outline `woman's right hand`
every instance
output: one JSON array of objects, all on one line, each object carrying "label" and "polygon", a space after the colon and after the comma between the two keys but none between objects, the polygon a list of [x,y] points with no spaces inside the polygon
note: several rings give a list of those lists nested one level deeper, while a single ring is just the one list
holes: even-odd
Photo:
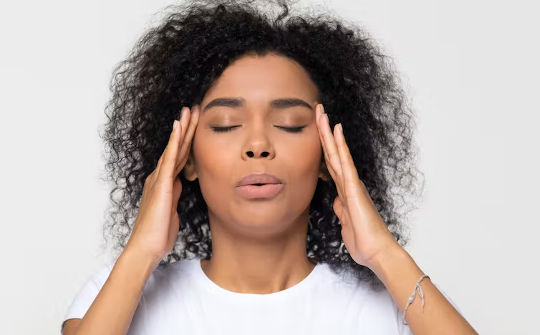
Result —
[{"label": "woman's right hand", "polygon": [[138,213],[133,230],[125,249],[135,250],[140,254],[151,257],[156,267],[160,260],[174,247],[180,227],[180,223],[177,208],[182,189],[182,183],[178,176],[186,163],[191,147],[192,140],[199,117],[199,106],[194,106],[191,113],[188,107],[184,107],[179,121],[175,119],[168,143],[153,172],[146,178]]}]

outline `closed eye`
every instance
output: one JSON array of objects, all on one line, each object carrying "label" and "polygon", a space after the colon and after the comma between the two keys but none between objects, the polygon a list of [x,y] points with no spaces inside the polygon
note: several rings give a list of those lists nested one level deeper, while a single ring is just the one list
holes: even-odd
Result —
[{"label": "closed eye", "polygon": [[275,126],[282,129],[283,129],[288,132],[298,133],[302,131],[302,129],[306,127],[306,126],[291,127]]},{"label": "closed eye", "polygon": [[[277,127],[284,130],[288,132],[297,133],[301,132],[303,128],[307,127],[305,126],[291,127],[275,126]],[[212,128],[214,132],[224,132],[233,131],[231,130],[235,128],[240,126],[238,125],[234,126],[224,127],[210,127]]]},{"label": "closed eye", "polygon": [[234,128],[240,126],[231,126],[227,127],[210,127],[212,128],[214,132],[225,132],[230,131]]}]

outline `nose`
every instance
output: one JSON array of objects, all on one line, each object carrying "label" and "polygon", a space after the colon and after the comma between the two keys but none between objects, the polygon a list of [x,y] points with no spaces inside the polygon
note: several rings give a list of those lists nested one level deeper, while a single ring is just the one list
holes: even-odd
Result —
[{"label": "nose", "polygon": [[271,143],[268,138],[264,133],[264,130],[260,128],[256,129],[253,129],[248,138],[242,151],[242,159],[246,160],[250,158],[260,158],[273,159],[275,156],[275,151]]},{"label": "nose", "polygon": [[269,156],[271,154],[267,151],[262,151],[259,153],[255,150],[250,150],[246,152],[246,156],[250,158],[256,157],[260,157],[264,158]]}]

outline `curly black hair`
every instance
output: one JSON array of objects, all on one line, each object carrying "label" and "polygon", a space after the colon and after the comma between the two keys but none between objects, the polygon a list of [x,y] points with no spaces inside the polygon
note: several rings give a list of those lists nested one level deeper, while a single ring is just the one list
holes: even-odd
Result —
[{"label": "curly black hair", "polygon": [[[167,144],[173,120],[178,118],[180,107],[199,104],[210,86],[233,61],[247,54],[265,55],[270,52],[291,58],[303,66],[317,87],[320,101],[325,107],[332,129],[337,122],[342,124],[347,142],[357,170],[383,220],[398,243],[404,247],[407,241],[403,219],[406,213],[398,210],[411,201],[406,201],[404,195],[418,195],[413,132],[414,121],[412,113],[392,63],[365,31],[353,24],[347,24],[327,13],[293,16],[289,12],[291,4],[285,0],[273,1],[283,10],[276,19],[257,6],[257,1],[242,0],[232,1],[196,0],[168,7],[173,9],[157,27],[149,29],[138,41],[128,57],[115,67],[110,84],[112,95],[105,108],[107,119],[102,136],[105,143],[107,181],[113,182],[104,230],[104,239],[113,238],[115,251],[121,251],[127,243],[137,214],[145,179],[155,168],[158,160]],[[315,262],[328,263],[334,271],[350,270],[356,278],[369,282],[374,289],[382,289],[382,283],[370,269],[356,263],[347,251],[341,236],[341,227],[331,205],[338,193],[330,177],[328,181],[319,179],[311,202],[307,238],[307,256]],[[184,259],[211,257],[212,245],[207,209],[198,181],[189,181],[180,173],[183,190],[177,207],[182,224],[175,247],[158,265],[165,265]],[[272,1],[263,1],[265,5],[272,5]]]}]

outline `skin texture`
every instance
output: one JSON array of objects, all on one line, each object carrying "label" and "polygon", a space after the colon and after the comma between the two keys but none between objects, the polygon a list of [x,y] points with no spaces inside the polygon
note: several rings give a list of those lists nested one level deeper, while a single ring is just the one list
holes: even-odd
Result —
[{"label": "skin texture", "polygon": [[[208,91],[200,106],[195,106],[193,115],[185,108],[180,122],[175,121],[169,143],[155,170],[146,180],[142,204],[133,233],[126,249],[115,265],[110,277],[82,321],[72,320],[66,323],[65,334],[125,333],[132,319],[143,285],[164,254],[172,248],[179,224],[175,206],[182,191],[177,175],[185,164],[184,174],[190,181],[199,178],[202,192],[208,207],[214,245],[213,258],[200,264],[207,276],[217,284],[231,291],[262,294],[280,291],[296,284],[307,276],[315,266],[306,256],[306,241],[309,207],[319,177],[325,177],[323,163],[339,190],[332,205],[341,223],[343,239],[354,261],[373,270],[382,281],[398,305],[403,305],[413,281],[423,273],[406,251],[394,240],[358,175],[340,124],[336,125],[332,133],[327,117],[317,99],[317,89],[301,66],[286,57],[270,54],[262,57],[244,56],[229,66]],[[474,330],[427,279],[423,284],[430,303],[420,311],[417,300],[411,306],[407,319],[414,334],[476,334]],[[285,185],[282,192],[270,199],[246,200],[235,192],[236,183],[242,176],[254,172],[274,173]],[[271,107],[270,101],[284,97],[312,101],[314,105],[283,108]],[[242,97],[244,105],[207,107],[215,98]],[[215,132],[213,127],[233,126],[236,131]],[[292,133],[278,127],[295,127],[306,126],[299,132]]]},{"label": "skin texture", "polygon": [[[395,75],[385,56],[363,31],[327,17],[292,17],[284,3],[282,15],[273,22],[247,9],[249,1],[233,1],[228,5],[211,6],[215,1],[200,0],[194,7],[181,8],[167,17],[163,25],[148,32],[138,43],[134,51],[115,71],[112,98],[107,108],[109,120],[104,135],[109,155],[107,169],[115,187],[111,192],[114,205],[105,228],[122,251],[121,260],[86,316],[86,329],[103,335],[112,323],[126,330],[144,282],[154,266],[195,256],[210,259],[202,262],[203,270],[218,285],[235,292],[271,293],[290,287],[306,277],[313,268],[306,256],[306,247],[311,260],[327,263],[333,268],[353,270],[356,277],[379,289],[383,284],[401,309],[422,272],[403,248],[402,217],[397,209],[401,195],[414,193],[416,176],[414,165],[413,119]],[[427,279],[421,284],[426,294],[426,305],[422,314],[418,298],[407,310],[407,319],[415,334],[453,334],[472,333],[472,329]],[[268,172],[282,178],[287,185],[280,197],[268,202],[242,202],[232,190],[240,177],[253,172]],[[300,94],[310,107],[287,108],[287,112],[311,112],[312,120],[294,120],[310,116],[292,116],[269,106],[271,100]],[[210,95],[221,96],[245,98],[242,107],[218,107],[218,119],[210,120],[210,110],[199,113],[199,109],[211,101]],[[282,121],[284,126],[297,126],[296,122],[307,122],[301,133],[289,133],[277,127]],[[179,109],[186,105],[194,107],[182,114],[180,125],[171,131],[172,121],[178,118]],[[239,125],[230,132],[213,133],[209,127]],[[317,105],[323,101],[329,118],[316,113]],[[306,241],[307,203],[313,195]],[[192,125],[197,125],[192,148],[183,150],[190,145]],[[327,182],[317,180],[328,167]],[[262,57],[236,57],[256,52]],[[398,196],[394,197],[389,191],[398,186]],[[182,174],[187,153],[192,153]],[[394,240],[389,240],[387,225]],[[345,137],[339,131],[342,123]],[[147,258],[148,266],[139,260]]]},{"label": "skin texture", "polygon": [[[333,208],[340,221],[343,240],[354,261],[369,268],[376,273],[402,311],[417,278],[424,274],[407,252],[394,239],[376,208],[357,172],[340,123],[331,130],[327,116],[316,99],[316,88],[302,68],[286,57],[275,55],[268,55],[263,57],[244,56],[228,67],[204,97],[201,105],[202,111],[215,98],[240,96],[246,101],[242,107],[214,107],[202,113],[194,137],[192,151],[184,172],[188,179],[200,178],[201,189],[208,205],[214,252],[210,260],[200,262],[203,270],[209,278],[222,287],[231,291],[249,293],[268,293],[280,291],[298,283],[312,271],[314,266],[306,257],[304,236],[307,232],[308,206],[314,192],[318,175],[322,176],[321,163],[325,164],[339,192],[333,203]],[[476,334],[475,330],[453,307],[428,278],[421,283],[429,298],[429,303],[420,309],[420,299],[415,299],[408,310],[406,318],[414,334]],[[241,199],[234,191],[235,183],[244,174],[263,171],[275,174],[285,182],[284,191],[274,198],[261,201]],[[283,110],[268,108],[269,101],[283,96],[305,99],[315,104],[314,108],[299,107]],[[276,124],[288,124],[292,127],[307,124],[301,133],[287,134],[276,128]],[[230,132],[214,133],[211,127],[240,125]],[[321,144],[325,159],[321,160]],[[295,123],[289,119],[298,117]]]},{"label": "skin texture", "polygon": [[[218,1],[202,0],[175,9],[158,28],[149,30],[139,41],[128,58],[121,62],[116,69],[111,84],[113,94],[106,109],[108,118],[103,135],[107,157],[107,175],[113,186],[110,195],[112,201],[104,226],[104,234],[118,252],[122,252],[134,228],[133,222],[140,209],[139,204],[146,178],[152,173],[168,141],[172,123],[183,106],[191,106],[193,113],[216,81],[235,60],[247,54],[263,56],[272,53],[286,56],[301,65],[318,89],[318,101],[324,104],[332,128],[339,123],[343,125],[357,170],[380,214],[395,239],[403,246],[407,239],[407,227],[405,217],[422,188],[419,178],[421,173],[415,166],[415,147],[413,137],[414,118],[390,61],[363,30],[325,15],[293,15],[288,9],[289,5],[283,1],[281,14],[275,19],[252,8],[252,1],[235,0],[216,6]],[[338,193],[334,182],[328,174],[326,180],[318,179],[314,195],[310,204],[306,246],[308,258],[315,263],[326,263],[334,272],[349,271],[359,280],[368,283],[375,290],[384,289],[384,285],[370,269],[355,262],[344,244],[339,221],[332,204]],[[184,259],[212,257],[213,246],[208,209],[198,177],[191,182],[180,172],[182,192],[176,207],[171,209],[173,218],[177,213],[181,223],[173,249],[159,262],[162,266]],[[230,134],[246,129],[235,128]]]},{"label": "skin texture", "polygon": [[[267,293],[279,291],[298,283],[310,273],[315,265],[308,260],[306,253],[306,239],[310,201],[315,191],[318,176],[322,176],[321,166],[322,150],[316,122],[317,89],[305,70],[296,62],[284,56],[270,54],[262,57],[254,56],[242,57],[229,66],[207,92],[202,101],[199,123],[194,135],[191,154],[183,173],[190,181],[199,178],[201,190],[207,204],[212,237],[213,254],[210,260],[202,262],[203,269],[210,279],[226,289],[237,292],[256,293]],[[283,181],[284,189],[273,199],[245,199],[237,193],[235,185],[244,175],[263,172],[273,174]],[[282,98],[297,98],[307,102],[311,106],[271,107],[270,100]],[[245,102],[240,106],[215,106],[205,110],[207,104],[217,98],[242,98]],[[305,126],[300,132],[292,133],[277,126],[294,127]],[[240,126],[226,132],[215,132],[212,127]]]},{"label": "skin texture", "polygon": [[[383,283],[403,314],[411,289],[424,274],[405,249],[395,241],[378,212],[364,184],[360,179],[357,172],[340,123],[335,126],[332,133],[327,116],[319,104],[317,108],[317,119],[328,169],[338,189],[338,197],[334,200],[333,207],[341,223],[343,240],[354,261],[371,269]],[[419,283],[429,302],[421,302],[417,295],[421,292],[416,292],[404,316],[414,334],[418,335],[439,334],[478,334],[461,314],[456,310],[428,278]]]}]

